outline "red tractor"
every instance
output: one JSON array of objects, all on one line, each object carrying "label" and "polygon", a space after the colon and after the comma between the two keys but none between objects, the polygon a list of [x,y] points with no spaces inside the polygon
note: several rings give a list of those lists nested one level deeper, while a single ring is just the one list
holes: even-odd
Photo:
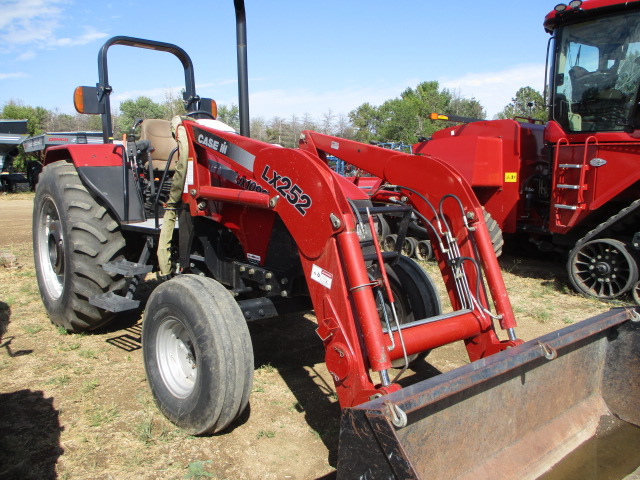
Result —
[{"label": "red tractor", "polygon": [[414,145],[414,153],[435,157],[454,167],[471,185],[478,199],[506,234],[524,234],[543,251],[570,251],[567,266],[569,279],[578,292],[601,299],[613,299],[631,291],[639,304],[638,262],[640,249],[640,230],[638,223],[640,212],[640,170],[636,167],[640,157],[640,111],[637,106],[640,81],[640,2],[613,0],[574,0],[567,5],[561,4],[545,17],[544,27],[552,36],[549,47],[548,78],[549,119],[546,124],[511,120],[473,121],[452,117],[448,119],[466,122],[437,132],[430,139]]},{"label": "red tractor", "polygon": [[[148,382],[159,409],[172,421],[194,435],[221,431],[230,425],[248,406],[254,363],[247,322],[314,309],[318,334],[343,412],[338,473],[341,478],[450,478],[481,461],[472,458],[441,463],[446,451],[421,454],[430,442],[453,435],[475,436],[449,422],[432,429],[424,422],[463,396],[480,400],[485,389],[506,400],[519,398],[519,390],[543,383],[547,389],[564,389],[567,375],[584,381],[586,388],[574,388],[573,400],[615,397],[629,381],[630,371],[608,374],[607,390],[590,369],[582,373],[565,367],[585,356],[598,365],[626,364],[633,353],[610,354],[619,346],[637,345],[635,311],[622,309],[581,323],[579,327],[525,344],[515,336],[515,321],[480,205],[468,184],[454,169],[440,161],[306,131],[297,149],[287,149],[250,139],[248,128],[245,17],[243,0],[235,0],[238,28],[241,128],[240,135],[215,120],[215,103],[196,94],[192,63],[185,51],[171,44],[128,37],[115,37],[107,41],[99,53],[99,81],[96,87],[78,87],[74,101],[79,112],[102,114],[105,144],[53,146],[47,150],[34,204],[33,233],[35,262],[42,299],[53,323],[74,332],[100,328],[121,311],[140,308],[135,288],[148,272],[160,270],[165,279],[151,294],[143,312],[142,347]],[[186,116],[169,121],[143,120],[140,137],[130,136],[119,143],[113,141],[106,53],[116,44],[168,52],[178,57],[184,67]],[[415,215],[428,230],[451,306],[444,313],[433,281],[417,263],[396,251],[381,252],[375,217],[382,210],[396,214],[403,229]],[[472,364],[429,383],[401,387],[399,381],[410,362],[420,361],[432,348],[463,340]],[[370,195],[330,169],[326,155],[333,155],[398,187],[386,197],[386,207],[373,206]],[[574,409],[565,397],[529,420],[525,430],[545,432]],[[483,435],[475,437],[483,454],[505,450],[514,435]],[[492,416],[485,408],[499,407],[507,418],[511,407],[489,400],[468,409],[465,415]],[[560,450],[574,444],[571,432],[562,432],[549,444]],[[540,455],[540,466],[557,457],[558,449],[552,456]],[[615,328],[621,341],[608,340],[607,334]],[[385,201],[385,192],[377,192],[376,203]],[[590,409],[598,420],[603,409]],[[494,324],[502,328],[501,340]]]}]

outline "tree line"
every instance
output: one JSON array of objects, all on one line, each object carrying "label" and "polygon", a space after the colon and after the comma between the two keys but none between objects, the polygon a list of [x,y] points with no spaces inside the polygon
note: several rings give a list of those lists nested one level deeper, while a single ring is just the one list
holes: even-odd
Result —
[{"label": "tree line", "polygon": [[[474,98],[463,98],[459,92],[441,89],[437,81],[426,81],[404,91],[398,97],[388,100],[377,106],[365,102],[347,114],[333,112],[331,108],[318,119],[306,113],[301,115],[293,114],[286,118],[277,116],[267,119],[263,117],[253,117],[250,122],[251,136],[255,139],[288,147],[296,147],[302,130],[313,130],[321,133],[364,142],[401,142],[409,144],[417,142],[420,137],[427,138],[443,127],[443,123],[430,120],[430,114],[434,112],[480,119],[486,119],[485,108]],[[47,132],[86,131],[102,131],[101,116],[62,113],[57,110],[29,106],[18,100],[9,100],[0,111],[0,119],[27,119],[29,135],[37,135]],[[164,101],[158,102],[143,96],[122,102],[113,114],[114,135],[117,139],[130,132],[138,118],[163,118],[169,120],[175,115],[186,113],[181,99],[167,92]],[[540,120],[546,120],[546,111],[542,95],[531,87],[523,87],[517,91],[511,102],[498,114],[497,118],[534,118]],[[239,130],[239,110],[237,105],[218,105],[218,119]],[[20,171],[27,159],[23,152],[16,160],[15,169]]]}]

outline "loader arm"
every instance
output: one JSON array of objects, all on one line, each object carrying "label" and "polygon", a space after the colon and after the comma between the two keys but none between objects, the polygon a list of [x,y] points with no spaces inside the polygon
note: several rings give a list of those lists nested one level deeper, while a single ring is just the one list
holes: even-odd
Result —
[{"label": "loader arm", "polygon": [[[373,293],[381,282],[371,278],[372,254],[363,254],[366,208],[358,213],[357,202],[370,203],[370,197],[339,176],[328,167],[323,155],[337,141],[340,155],[348,162],[379,174],[386,181],[404,182],[403,168],[414,168],[412,163],[421,158],[308,132],[299,149],[284,149],[226,132],[210,129],[196,122],[185,121],[193,155],[193,183],[186,185],[183,198],[193,216],[205,216],[228,225],[241,224],[241,219],[234,220],[224,206],[232,204],[247,216],[256,209],[267,210],[279,216],[296,243],[309,294],[318,320],[317,332],[325,346],[327,367],[334,380],[341,406],[357,405],[379,394],[385,394],[401,388],[389,380],[390,361],[464,339],[472,361],[516,344],[515,337],[501,342],[494,331],[492,317],[501,318],[504,328],[512,329],[515,325],[479,207],[467,186],[451,170],[435,161],[437,179],[425,175],[408,182],[403,191],[412,197],[409,206],[425,213],[426,220],[436,225],[443,238],[434,238],[434,242],[446,244],[438,258],[455,312],[432,318],[422,318],[413,324],[385,331]],[[498,315],[490,314],[489,301],[480,274],[484,269],[492,272],[490,287]],[[435,202],[441,214],[427,206],[426,200]],[[370,371],[379,373],[380,379],[372,379]],[[428,195],[424,200],[411,189]]]},{"label": "loader arm", "polygon": [[[357,142],[307,131],[300,143],[301,148],[314,153],[320,158],[326,158],[327,154],[335,156],[381,179],[383,185],[398,187],[390,194],[387,189],[371,193],[374,199],[395,203],[402,201],[410,205],[423,215],[434,228],[428,229],[453,308],[457,310],[464,309],[469,301],[461,296],[456,281],[460,275],[459,266],[446,255],[448,234],[440,232],[447,224],[460,249],[459,258],[466,259],[475,266],[471,270],[482,267],[501,327],[509,332],[511,340],[515,339],[512,333],[516,323],[497,260],[492,247],[480,204],[466,180],[451,167],[433,157],[411,155]],[[476,315],[479,326],[491,339],[488,344],[476,338],[467,345],[471,361],[485,356],[497,339],[493,337],[491,321],[484,312],[478,310]],[[477,281],[478,275],[468,272],[467,279],[472,292],[479,292],[478,299],[488,309],[488,298]],[[484,346],[474,345],[479,340]]]}]

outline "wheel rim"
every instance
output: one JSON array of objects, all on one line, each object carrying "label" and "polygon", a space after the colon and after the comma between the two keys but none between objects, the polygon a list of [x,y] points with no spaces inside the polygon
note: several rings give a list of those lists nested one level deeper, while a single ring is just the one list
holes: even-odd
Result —
[{"label": "wheel rim", "polygon": [[423,240],[418,243],[416,249],[416,258],[426,261],[430,259],[432,253],[431,244],[427,241]]},{"label": "wheel rim", "polygon": [[54,299],[60,298],[63,292],[65,273],[64,238],[59,213],[55,204],[51,198],[44,199],[44,201],[37,220],[37,241],[38,253],[44,285],[50,297]]},{"label": "wheel rim", "polygon": [[157,360],[160,373],[166,386],[173,395],[179,398],[186,398],[193,392],[197,376],[197,357],[195,352],[193,339],[182,322],[172,316],[163,320],[158,330],[156,342]]},{"label": "wheel rim", "polygon": [[395,250],[396,245],[397,235],[393,234],[386,236],[383,241],[383,249],[387,251],[391,251]]},{"label": "wheel rim", "polygon": [[615,240],[603,239],[589,242],[583,245],[572,257],[571,269],[572,277],[578,289],[587,294],[603,299],[609,299],[617,297],[629,290],[638,278],[637,268],[634,260],[621,242]]}]

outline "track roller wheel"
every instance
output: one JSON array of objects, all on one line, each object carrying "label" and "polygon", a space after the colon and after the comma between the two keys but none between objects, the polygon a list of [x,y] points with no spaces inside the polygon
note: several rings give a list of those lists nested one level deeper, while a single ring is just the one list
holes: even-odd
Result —
[{"label": "track roller wheel", "polygon": [[640,305],[640,281],[638,281],[633,286],[631,291],[633,299],[636,304],[636,305]]},{"label": "track roller wheel", "polygon": [[582,294],[604,300],[612,299],[620,296],[630,290],[638,280],[638,268],[635,261],[623,243],[614,239],[603,238],[590,241],[572,250],[567,265],[570,282],[577,291]]},{"label": "track roller wheel", "polygon": [[144,363],[150,388],[158,407],[168,419],[191,434],[216,433],[228,427],[246,408],[252,386],[253,364],[253,353],[248,329],[241,311],[231,294],[219,283],[209,278],[192,275],[182,275],[163,283],[154,290],[148,302],[143,323],[142,340]]},{"label": "track roller wheel", "polygon": [[384,251],[391,251],[395,250],[396,246],[397,236],[396,234],[391,234],[384,237],[382,246]]},{"label": "track roller wheel", "polygon": [[[442,310],[439,296],[434,283],[424,270],[414,260],[400,255],[397,263],[393,265],[387,264],[385,265],[395,303],[395,307],[400,325],[440,314]],[[394,324],[390,305],[385,296],[384,307],[393,329]],[[404,357],[391,362],[395,369],[404,366]],[[421,353],[408,356],[409,364],[421,356],[425,357],[428,352]],[[378,308],[381,319],[383,319],[382,306],[378,300]],[[396,349],[402,349],[400,345],[396,344]],[[382,328],[386,328],[384,322]]]},{"label": "track roller wheel", "polygon": [[376,227],[378,238],[383,239],[389,235],[390,231],[390,227],[383,214],[378,214],[374,216],[374,222]]},{"label": "track roller wheel", "polygon": [[427,261],[432,258],[433,254],[431,243],[429,240],[422,240],[417,243],[415,254],[416,259],[423,261]]},{"label": "track roller wheel", "polygon": [[412,258],[415,254],[418,242],[417,238],[411,237],[406,237],[403,243],[402,254],[408,257]]}]

